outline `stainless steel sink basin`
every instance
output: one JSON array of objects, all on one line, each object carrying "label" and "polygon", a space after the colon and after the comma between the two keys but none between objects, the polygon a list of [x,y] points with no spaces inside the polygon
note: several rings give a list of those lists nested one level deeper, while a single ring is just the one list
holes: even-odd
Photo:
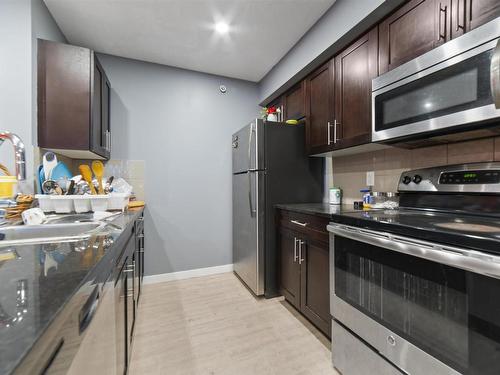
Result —
[{"label": "stainless steel sink basin", "polygon": [[90,222],[83,222],[61,223],[23,226],[23,225],[0,228],[0,246],[13,244],[28,243],[54,242],[59,240],[64,241],[64,240],[81,239],[88,237],[94,232],[98,231],[106,225],[100,222],[92,221]]}]

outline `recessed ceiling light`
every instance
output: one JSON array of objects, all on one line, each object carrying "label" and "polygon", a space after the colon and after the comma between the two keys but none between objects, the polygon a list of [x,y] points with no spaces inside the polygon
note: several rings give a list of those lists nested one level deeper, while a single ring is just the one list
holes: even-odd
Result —
[{"label": "recessed ceiling light", "polygon": [[216,22],[215,29],[216,31],[221,34],[226,34],[229,30],[229,26],[227,23],[223,22],[218,22],[217,24]]}]

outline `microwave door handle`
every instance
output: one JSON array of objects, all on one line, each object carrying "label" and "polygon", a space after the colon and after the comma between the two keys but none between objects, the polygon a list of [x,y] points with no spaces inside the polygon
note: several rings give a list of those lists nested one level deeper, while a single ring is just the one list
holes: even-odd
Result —
[{"label": "microwave door handle", "polygon": [[493,101],[495,108],[500,109],[500,39],[499,39],[495,48],[493,54],[491,61],[490,70],[490,80],[491,92]]}]

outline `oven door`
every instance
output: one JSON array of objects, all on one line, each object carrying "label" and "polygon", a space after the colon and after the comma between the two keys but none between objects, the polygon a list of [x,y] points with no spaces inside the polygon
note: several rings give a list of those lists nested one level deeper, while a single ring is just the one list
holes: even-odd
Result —
[{"label": "oven door", "polygon": [[473,251],[448,247],[437,249],[436,245],[421,241],[332,223],[328,226],[331,248],[331,312],[333,317],[364,340],[395,365],[404,371],[413,375],[424,374],[500,374],[500,278],[500,258]]},{"label": "oven door", "polygon": [[459,132],[463,130],[479,130],[485,126],[478,127],[477,123],[491,122],[500,118],[500,90],[499,85],[500,75],[499,59],[500,49],[498,39],[500,32],[500,18],[490,23],[421,56],[412,61],[374,79],[372,98],[372,141],[377,142],[393,142],[408,141],[425,137]]}]

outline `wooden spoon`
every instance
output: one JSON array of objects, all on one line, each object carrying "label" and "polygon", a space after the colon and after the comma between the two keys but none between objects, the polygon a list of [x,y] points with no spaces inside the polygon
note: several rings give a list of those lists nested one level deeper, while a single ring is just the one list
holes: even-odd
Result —
[{"label": "wooden spoon", "polygon": [[98,186],[99,184],[98,190],[99,194],[104,194],[104,190],[102,182],[102,180],[104,173],[104,166],[102,162],[98,160],[96,160],[92,162],[92,170],[98,181]]},{"label": "wooden spoon", "polygon": [[92,179],[92,172],[89,166],[87,165],[80,165],[79,168],[79,170],[83,178],[89,185],[91,192],[92,195],[98,194],[97,193],[93,184]]}]

